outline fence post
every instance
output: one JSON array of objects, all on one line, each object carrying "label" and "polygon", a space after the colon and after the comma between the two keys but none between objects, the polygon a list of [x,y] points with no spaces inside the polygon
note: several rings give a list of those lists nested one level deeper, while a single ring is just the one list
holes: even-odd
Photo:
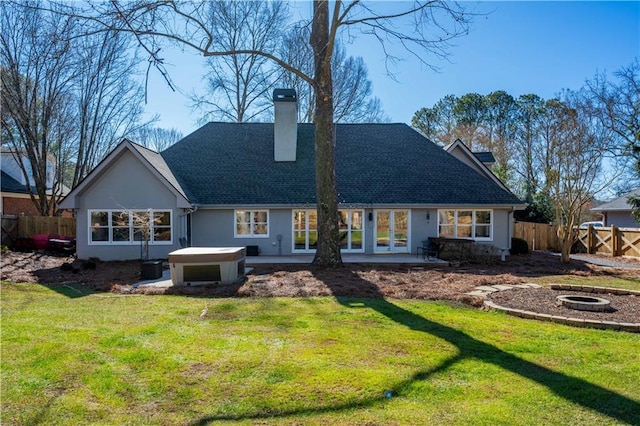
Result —
[{"label": "fence post", "polygon": [[611,234],[612,256],[615,257],[620,255],[619,249],[618,232],[618,231],[617,227],[615,225],[611,225]]}]

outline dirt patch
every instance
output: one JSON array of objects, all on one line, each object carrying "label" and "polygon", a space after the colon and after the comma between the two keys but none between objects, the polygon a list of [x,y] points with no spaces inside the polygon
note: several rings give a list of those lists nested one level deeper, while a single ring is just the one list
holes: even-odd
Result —
[{"label": "dirt patch", "polygon": [[[509,256],[506,261],[457,267],[419,264],[411,265],[363,264],[346,264],[342,267],[333,269],[320,269],[307,264],[257,265],[244,282],[239,284],[166,288],[146,287],[135,289],[131,286],[140,280],[141,265],[139,261],[115,262],[83,262],[71,257],[58,257],[40,253],[28,253],[8,252],[2,256],[1,280],[12,282],[38,283],[45,285],[79,284],[98,291],[180,294],[190,294],[214,297],[302,297],[321,296],[442,300],[462,302],[481,307],[482,299],[465,294],[480,285],[518,284],[530,281],[533,277],[570,275],[590,277],[610,275],[640,281],[640,269],[603,267],[580,261],[563,264],[558,257],[547,253],[535,252],[525,256]],[[544,289],[540,291],[513,291],[497,293],[492,299],[503,304],[508,299],[545,313],[544,307],[555,308],[555,297],[549,298]],[[640,297],[631,298],[630,308],[619,304],[618,312],[627,312],[626,322],[640,322]],[[615,259],[636,267],[640,262],[629,259]],[[583,317],[592,313],[576,311],[573,317]]]},{"label": "dirt patch", "polygon": [[141,266],[139,261],[108,262],[92,261],[81,261],[72,256],[68,257],[51,255],[45,252],[6,252],[2,256],[0,280],[16,283],[37,283],[45,285],[76,284],[81,284],[94,290],[103,291],[110,291],[116,286],[128,286],[140,280],[140,274]]}]

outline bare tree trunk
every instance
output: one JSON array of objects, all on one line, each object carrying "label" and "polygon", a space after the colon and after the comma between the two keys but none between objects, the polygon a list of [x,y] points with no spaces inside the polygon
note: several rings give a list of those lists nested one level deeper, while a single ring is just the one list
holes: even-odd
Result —
[{"label": "bare tree trunk", "polygon": [[571,249],[576,240],[572,225],[561,225],[558,229],[557,233],[561,243],[561,261],[564,263],[570,263],[571,259],[570,257]]},{"label": "bare tree trunk", "polygon": [[335,171],[335,141],[333,117],[333,95],[331,65],[332,54],[329,41],[329,7],[327,1],[315,1],[314,6],[314,14],[313,25],[310,42],[314,51],[316,92],[315,125],[316,179],[318,226],[319,237],[315,258],[313,263],[325,267],[335,267],[342,264],[340,249],[338,222],[338,207]]}]

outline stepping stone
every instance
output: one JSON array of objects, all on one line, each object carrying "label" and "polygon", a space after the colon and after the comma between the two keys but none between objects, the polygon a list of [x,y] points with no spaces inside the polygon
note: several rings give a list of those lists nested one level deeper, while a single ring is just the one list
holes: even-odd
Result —
[{"label": "stepping stone", "polygon": [[499,290],[495,287],[491,286],[479,286],[474,289],[478,291],[491,292],[495,292]]},{"label": "stepping stone", "polygon": [[513,286],[509,285],[494,285],[493,287],[501,291],[506,290],[508,290],[513,288]]},{"label": "stepping stone", "polygon": [[533,283],[526,283],[522,285],[525,285],[530,288],[540,288],[543,286]]},{"label": "stepping stone", "polygon": [[479,291],[475,290],[477,291],[473,291],[466,293],[465,294],[478,297],[485,298],[487,297],[489,293],[484,291]]}]

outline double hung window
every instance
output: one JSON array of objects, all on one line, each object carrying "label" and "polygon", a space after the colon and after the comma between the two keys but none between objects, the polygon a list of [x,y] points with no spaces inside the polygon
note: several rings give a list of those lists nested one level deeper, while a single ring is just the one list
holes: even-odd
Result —
[{"label": "double hung window", "polygon": [[235,238],[243,238],[256,237],[265,238],[269,237],[269,210],[235,210]]}]

